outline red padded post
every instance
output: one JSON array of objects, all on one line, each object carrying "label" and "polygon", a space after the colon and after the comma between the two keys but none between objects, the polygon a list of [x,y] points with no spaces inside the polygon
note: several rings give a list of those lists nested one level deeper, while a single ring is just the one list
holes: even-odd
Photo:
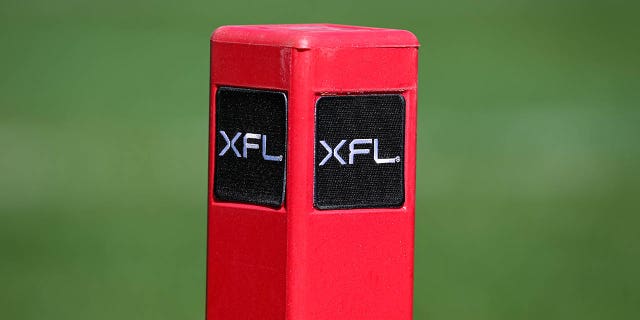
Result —
[{"label": "red padded post", "polygon": [[208,196],[207,319],[368,320],[407,320],[412,318],[414,243],[417,68],[419,43],[409,31],[336,25],[298,25],[226,26],[216,29],[211,38],[210,150]]}]

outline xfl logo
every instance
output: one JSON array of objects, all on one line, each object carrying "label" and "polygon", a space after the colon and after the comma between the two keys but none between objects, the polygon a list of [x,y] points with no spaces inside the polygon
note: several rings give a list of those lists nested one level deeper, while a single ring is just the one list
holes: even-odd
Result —
[{"label": "xfl logo", "polygon": [[342,166],[347,164],[351,165],[355,164],[355,155],[365,155],[371,153],[371,149],[358,147],[358,146],[369,145],[373,144],[373,159],[376,164],[382,164],[399,163],[401,160],[400,156],[396,156],[391,158],[380,158],[379,151],[379,139],[353,139],[349,144],[349,148],[348,163],[339,153],[340,149],[344,146],[347,140],[341,140],[335,147],[331,147],[325,140],[318,141],[327,152],[326,156],[320,161],[319,166],[324,166],[333,156]]},{"label": "xfl logo", "polygon": [[[221,130],[219,133],[225,141],[226,145],[217,156],[224,156],[231,149],[237,158],[248,158],[248,150],[254,149],[257,150],[261,148],[261,153],[264,160],[269,161],[275,161],[279,162],[283,160],[283,155],[278,155],[276,156],[267,154],[267,136],[262,134],[254,133],[245,133],[242,139],[242,155],[236,147],[236,143],[242,135],[242,132],[237,132],[231,139],[226,132]],[[250,141],[261,140],[261,146]]]}]

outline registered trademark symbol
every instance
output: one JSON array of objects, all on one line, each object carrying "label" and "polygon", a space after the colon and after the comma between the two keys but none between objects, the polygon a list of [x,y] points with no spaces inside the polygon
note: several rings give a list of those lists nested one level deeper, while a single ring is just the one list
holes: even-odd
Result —
[{"label": "registered trademark symbol", "polygon": [[395,162],[398,163],[401,161],[400,156],[396,156],[395,158]]}]

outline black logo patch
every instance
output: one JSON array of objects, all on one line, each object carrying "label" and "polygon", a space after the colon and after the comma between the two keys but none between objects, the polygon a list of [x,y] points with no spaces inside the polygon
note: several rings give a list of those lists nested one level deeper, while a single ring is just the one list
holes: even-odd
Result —
[{"label": "black logo patch", "polygon": [[285,186],[287,107],[287,96],[284,92],[224,87],[217,89],[216,100],[216,112],[214,194],[216,200],[241,202],[280,208],[283,202]]},{"label": "black logo patch", "polygon": [[400,207],[404,202],[404,169],[405,101],[402,95],[394,94],[376,95],[323,96],[316,102],[314,205],[317,209],[371,208]]}]

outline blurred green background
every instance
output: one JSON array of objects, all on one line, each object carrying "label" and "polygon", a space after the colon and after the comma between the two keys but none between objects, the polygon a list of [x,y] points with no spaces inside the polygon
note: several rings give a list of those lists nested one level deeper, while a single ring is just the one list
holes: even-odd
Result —
[{"label": "blurred green background", "polygon": [[415,289],[415,319],[640,319],[640,30],[638,1],[537,0],[435,1],[160,1],[0,0],[0,319],[204,319],[209,35],[216,26],[234,24],[327,22],[409,29],[422,41],[420,60],[418,190]]}]

